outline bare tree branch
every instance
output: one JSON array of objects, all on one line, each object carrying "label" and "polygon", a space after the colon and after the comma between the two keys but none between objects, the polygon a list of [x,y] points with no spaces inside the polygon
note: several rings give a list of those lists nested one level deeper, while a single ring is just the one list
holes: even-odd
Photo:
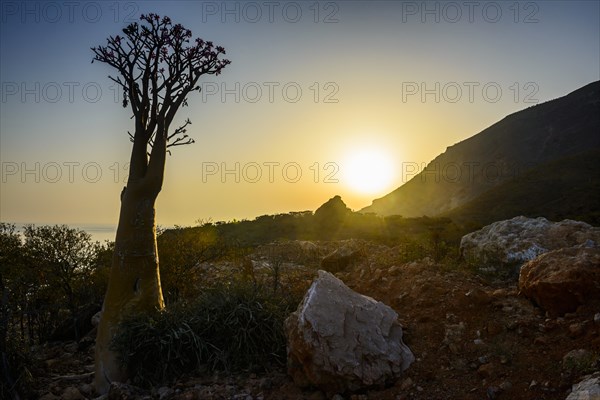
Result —
[{"label": "bare tree branch", "polygon": [[92,62],[97,61],[107,64],[116,69],[118,73],[117,77],[109,76],[123,91],[123,107],[130,106],[135,122],[134,134],[127,133],[134,144],[131,157],[130,170],[130,180],[140,180],[148,174],[159,178],[156,184],[160,189],[164,168],[164,157],[170,147],[191,144],[195,142],[187,135],[185,127],[191,123],[189,119],[181,126],[169,133],[172,122],[180,107],[187,105],[187,96],[194,91],[201,91],[197,83],[201,76],[209,74],[220,74],[221,70],[231,62],[220,57],[226,53],[224,48],[198,38],[191,44],[192,32],[179,24],[173,24],[169,17],[163,17],[150,13],[140,17],[140,23],[132,23],[123,30],[124,36],[109,36],[106,45],[92,48],[94,55]]}]

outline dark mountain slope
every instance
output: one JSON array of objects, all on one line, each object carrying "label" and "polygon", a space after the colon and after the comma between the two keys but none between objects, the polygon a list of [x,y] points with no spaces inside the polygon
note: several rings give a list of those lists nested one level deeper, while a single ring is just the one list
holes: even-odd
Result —
[{"label": "dark mountain slope", "polygon": [[442,215],[460,223],[473,223],[484,226],[495,221],[507,219],[520,215],[531,217],[543,216],[551,220],[561,220],[566,218],[585,221],[596,226],[600,225],[600,149],[590,151],[549,162],[534,168],[521,175],[487,191],[473,200]]},{"label": "dark mountain slope", "polygon": [[476,135],[450,147],[430,163],[427,168],[408,182],[391,193],[379,199],[374,200],[372,205],[365,208],[361,212],[374,212],[381,215],[401,215],[408,217],[427,215],[432,216],[447,212],[467,203],[493,188],[524,174],[529,169],[592,149],[600,148],[600,81],[587,85],[563,97],[534,106],[510,115]]}]

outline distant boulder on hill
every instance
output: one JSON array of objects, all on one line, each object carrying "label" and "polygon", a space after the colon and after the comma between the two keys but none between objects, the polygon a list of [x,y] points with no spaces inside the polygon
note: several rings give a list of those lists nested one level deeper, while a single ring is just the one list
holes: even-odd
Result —
[{"label": "distant boulder on hill", "polygon": [[328,236],[335,234],[346,219],[352,212],[343,201],[339,195],[336,195],[318,208],[314,214],[314,219],[321,238],[328,239]]}]

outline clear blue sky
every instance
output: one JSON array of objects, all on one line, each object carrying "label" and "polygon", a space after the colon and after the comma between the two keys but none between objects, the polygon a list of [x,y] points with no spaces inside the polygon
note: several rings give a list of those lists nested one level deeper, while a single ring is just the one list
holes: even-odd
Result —
[{"label": "clear blue sky", "polygon": [[[598,1],[396,2],[349,1],[329,2],[195,2],[189,1],[99,2],[1,2],[0,52],[1,88],[0,156],[2,164],[0,221],[48,223],[116,223],[130,146],[126,131],[132,129],[129,110],[121,108],[119,94],[106,76],[114,72],[105,65],[91,62],[90,47],[102,44],[142,13],[153,12],[168,16],[192,30],[193,34],[224,46],[232,62],[220,77],[210,76],[202,83],[204,92],[190,98],[190,106],[179,111],[181,119],[190,118],[196,144],[176,149],[168,160],[166,183],[156,206],[159,225],[191,224],[198,218],[221,220],[251,218],[264,214],[313,209],[337,193],[355,210],[403,184],[405,164],[427,162],[453,144],[475,134],[510,113],[565,94],[600,78],[600,10]],[[389,178],[370,191],[350,172],[353,158],[372,164],[386,158],[385,172],[372,172]],[[372,158],[358,157],[368,149]]]}]

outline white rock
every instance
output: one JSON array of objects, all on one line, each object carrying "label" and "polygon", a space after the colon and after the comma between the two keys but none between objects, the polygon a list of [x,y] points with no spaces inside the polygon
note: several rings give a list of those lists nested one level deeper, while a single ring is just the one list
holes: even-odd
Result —
[{"label": "white rock", "polygon": [[596,374],[585,377],[583,380],[576,384],[572,386],[572,391],[566,399],[567,400],[596,400],[600,399],[600,374],[596,372]]},{"label": "white rock", "polygon": [[332,274],[320,270],[318,279],[314,281],[297,310],[286,321],[285,325],[288,342],[288,371],[298,386],[314,385],[331,394],[357,390],[371,386],[378,386],[390,383],[399,378],[414,360],[414,356],[408,347],[402,342],[402,329],[396,312],[386,305],[371,298],[354,292]]},{"label": "white rock", "polygon": [[583,222],[570,220],[564,220],[560,222],[552,222],[542,217],[536,218],[529,218],[521,216],[510,219],[492,223],[477,231],[468,234],[462,237],[460,247],[461,255],[468,261],[478,263],[482,267],[522,264],[548,251],[572,246],[594,247],[600,245],[600,229]]}]

